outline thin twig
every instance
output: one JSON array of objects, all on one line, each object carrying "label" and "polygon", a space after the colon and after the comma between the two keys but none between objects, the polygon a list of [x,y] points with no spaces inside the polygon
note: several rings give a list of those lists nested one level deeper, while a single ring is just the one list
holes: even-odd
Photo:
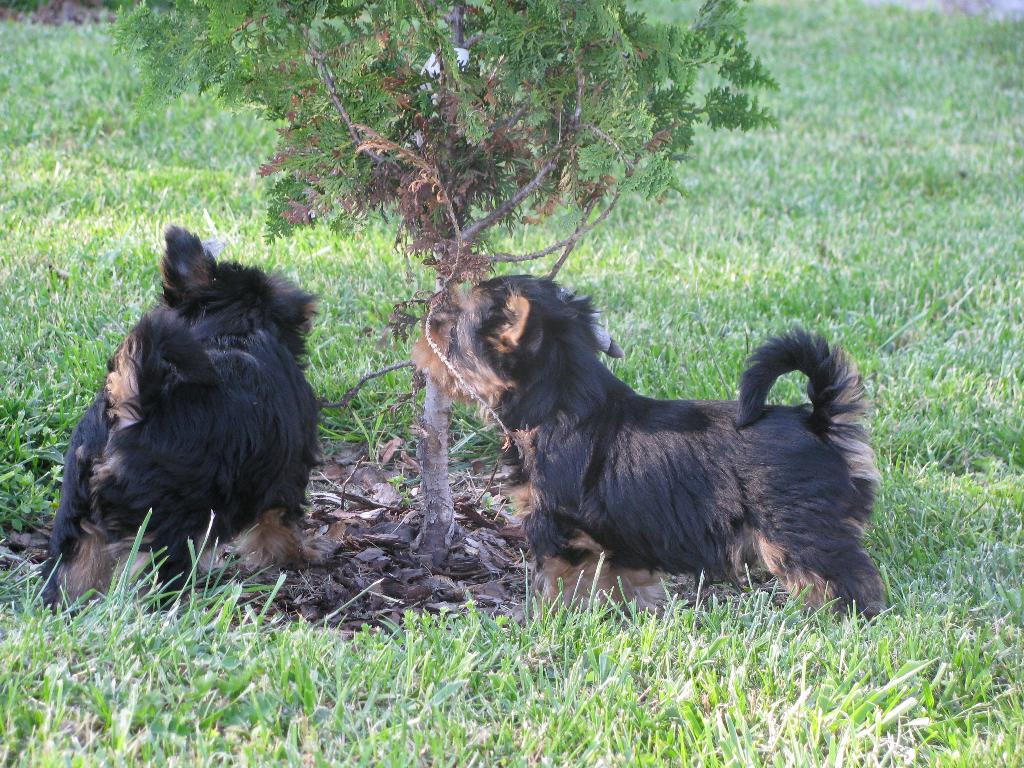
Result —
[{"label": "thin twig", "polygon": [[[330,494],[335,495],[342,500],[342,507],[344,510],[344,502],[347,501],[353,502],[367,509],[384,509],[395,512],[405,512],[404,508],[382,503],[358,494],[347,491],[346,488],[349,482],[359,468],[359,463],[346,480],[340,491],[336,494]],[[321,476],[329,480],[322,472]]]},{"label": "thin twig", "polygon": [[443,203],[450,221],[457,244],[458,251],[461,252],[463,237],[458,218],[448,193],[441,178],[441,174],[437,165],[421,154],[416,154],[411,150],[396,143],[382,136],[373,129],[365,125],[358,124],[354,127],[368,138],[361,143],[357,149],[361,151],[369,151],[371,145],[380,147],[395,153],[426,175],[427,181],[435,188],[439,201]]},{"label": "thin twig", "polygon": [[521,105],[511,116],[504,120],[496,121],[490,128],[490,136],[485,140],[474,147],[471,152],[464,161],[465,165],[469,165],[480,155],[489,150],[493,146],[493,142],[497,141],[503,134],[508,134],[512,129],[522,118],[527,113],[528,105]]},{"label": "thin twig", "polygon": [[[564,264],[576,246],[583,234],[578,225],[577,229],[566,244],[562,253],[550,270],[547,279],[553,279]],[[599,200],[594,199],[586,207],[581,216],[580,225],[585,224],[588,220],[593,209]]]},{"label": "thin twig", "polygon": [[609,134],[599,127],[588,122],[581,127],[592,132],[607,143],[614,148],[616,152],[625,165],[628,172],[632,173],[635,167],[635,163],[628,158],[622,150],[620,146]]},{"label": "thin twig", "polygon": [[392,364],[381,369],[369,372],[363,375],[357,383],[347,391],[344,394],[340,400],[336,402],[320,402],[320,408],[346,408],[364,384],[371,380],[384,375],[390,372],[404,368],[411,367],[415,364],[411,361],[407,360]]},{"label": "thin twig", "polygon": [[487,480],[473,504],[474,509],[479,505],[483,497],[490,487],[494,480],[502,457],[500,453],[495,460],[489,479]]},{"label": "thin twig", "polygon": [[462,235],[465,240],[470,241],[478,234],[504,218],[510,213],[525,199],[536,191],[550,172],[558,165],[556,159],[549,159],[540,169],[532,179],[508,199],[489,214],[474,222],[464,229]]},{"label": "thin twig", "polygon": [[461,256],[462,252],[463,239],[463,233],[460,227],[458,219],[449,195],[440,177],[440,169],[434,166],[434,170],[438,191],[440,192],[450,222],[455,236],[456,243],[457,255]]},{"label": "thin twig", "polygon": [[547,276],[548,279],[554,279],[564,264],[574,248],[580,237],[590,231],[606,219],[616,205],[621,193],[621,189],[617,189],[608,205],[604,208],[598,216],[585,230],[580,232],[576,236],[567,246],[564,252],[552,267]]},{"label": "thin twig", "polygon": [[322,53],[310,41],[309,50],[327,90],[330,100],[346,125],[354,145],[358,147],[361,142],[361,137],[341,100],[332,74],[325,61]]},{"label": "thin twig", "polygon": [[562,253],[553,265],[546,277],[553,280],[575,248],[578,242],[578,239],[574,239],[568,243]]},{"label": "thin twig", "polygon": [[496,137],[501,133],[508,133],[515,125],[526,113],[529,105],[523,104],[506,120],[498,123],[491,129],[492,139]]},{"label": "thin twig", "polygon": [[344,510],[344,498],[349,484],[360,467],[363,462],[363,458],[361,456],[356,462],[352,470],[346,478],[341,486],[340,495],[342,499],[342,507]]},{"label": "thin twig", "polygon": [[517,263],[535,260],[549,255],[559,250],[575,244],[582,236],[587,234],[607,218],[619,197],[621,191],[617,190],[612,199],[593,222],[587,223],[587,217],[593,208],[593,204],[586,209],[579,224],[571,235],[541,250],[525,254],[497,253],[490,256],[491,263]]},{"label": "thin twig", "polygon": [[582,69],[577,61],[576,71],[577,81],[576,103],[573,116],[572,125],[572,130],[574,134],[578,130],[582,113],[584,86],[585,88],[585,77]]},{"label": "thin twig", "polygon": [[404,508],[378,502],[360,495],[349,492],[345,492],[342,498],[345,500],[354,502],[368,509],[374,509],[378,508],[396,512],[404,512]]}]

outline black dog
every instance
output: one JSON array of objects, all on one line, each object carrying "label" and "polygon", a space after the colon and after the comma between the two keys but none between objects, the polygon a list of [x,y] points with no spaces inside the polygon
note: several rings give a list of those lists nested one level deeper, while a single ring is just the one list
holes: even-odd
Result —
[{"label": "black dog", "polygon": [[[803,593],[814,607],[829,601],[873,616],[886,605],[879,572],[862,546],[863,529],[870,516],[879,477],[861,420],[865,406],[860,378],[844,354],[800,330],[771,340],[754,353],[740,386],[740,401],[659,401],[640,396],[613,375],[598,359],[599,350],[620,355],[587,299],[574,296],[550,281],[521,276],[492,279],[455,300],[456,306],[435,316],[430,335],[451,369],[422,336],[414,349],[415,363],[452,396],[466,401],[469,388],[486,400],[509,429],[528,435],[521,500],[527,514],[525,528],[538,568],[538,591],[546,598],[572,594],[615,593],[642,604],[654,604],[663,596],[662,573],[703,573],[712,579],[737,577],[747,564],[763,563],[791,593]],[[811,407],[764,406],[774,380],[795,369],[807,375]]]},{"label": "black dog", "polygon": [[242,533],[237,546],[256,564],[302,562],[312,554],[297,532],[309,473],[318,458],[316,399],[302,372],[305,342],[315,308],[315,298],[284,280],[235,263],[216,263],[212,249],[184,229],[171,227],[166,230],[166,254],[162,260],[163,302],[141,319],[110,360],[105,386],[76,428],[65,460],[62,497],[51,536],[45,601],[55,603],[63,592],[71,601],[91,589],[102,590],[125,559],[148,513],[152,513],[142,541],[145,559],[156,553],[164,583],[180,577],[192,567],[192,552],[207,542],[207,558],[216,542],[223,543]]}]

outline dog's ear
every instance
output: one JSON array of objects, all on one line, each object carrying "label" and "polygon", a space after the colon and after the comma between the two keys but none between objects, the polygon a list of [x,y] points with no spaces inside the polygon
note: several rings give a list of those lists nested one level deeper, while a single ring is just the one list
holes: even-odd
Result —
[{"label": "dog's ear", "polygon": [[217,259],[222,251],[226,248],[227,244],[225,241],[217,238],[213,238],[202,241],[203,247],[209,257],[213,259]]},{"label": "dog's ear", "polygon": [[161,265],[165,298],[168,304],[172,306],[188,294],[208,285],[211,280],[215,262],[212,254],[198,237],[185,229],[171,225],[165,231],[166,250]]},{"label": "dog's ear", "polygon": [[598,315],[595,313],[592,318],[591,325],[600,350],[612,358],[620,358],[624,357],[624,353],[621,347],[618,345],[604,326],[598,322]]},{"label": "dog's ear", "polygon": [[518,294],[511,294],[506,301],[504,310],[507,321],[498,334],[497,348],[499,352],[509,352],[518,347],[522,341],[529,318],[531,307],[529,300]]},{"label": "dog's ear", "polygon": [[316,297],[310,295],[302,305],[302,311],[303,321],[301,325],[301,331],[307,335],[311,330],[314,318],[318,310],[318,301]]},{"label": "dog's ear", "polygon": [[303,335],[310,332],[317,309],[317,298],[312,294],[305,292],[282,277],[271,276],[266,279],[269,290],[269,312],[272,319],[283,331]]}]

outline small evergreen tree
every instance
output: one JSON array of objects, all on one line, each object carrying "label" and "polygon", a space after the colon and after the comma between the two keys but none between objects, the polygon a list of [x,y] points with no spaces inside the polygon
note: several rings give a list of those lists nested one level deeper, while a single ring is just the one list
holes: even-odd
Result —
[{"label": "small evergreen tree", "polygon": [[[177,94],[189,88],[213,91],[226,102],[250,106],[280,124],[277,148],[260,170],[271,179],[268,231],[273,237],[316,222],[346,231],[372,213],[397,214],[403,248],[436,270],[436,292],[427,302],[426,314],[444,303],[454,284],[482,279],[496,264],[551,258],[553,276],[582,237],[606,217],[623,194],[659,197],[675,184],[674,166],[690,150],[697,125],[746,130],[771,122],[750,92],[774,83],[746,46],[740,0],[707,0],[688,25],[656,23],[619,0],[177,0],[158,12],[142,5],[120,15],[118,39],[139,61],[151,97]],[[452,501],[447,478],[448,400],[428,382],[419,449],[425,517],[417,545],[437,563],[445,556],[453,531]],[[566,209],[576,224],[544,249],[520,254],[497,252],[493,246],[495,228],[525,227]],[[416,321],[409,300],[397,304],[391,322],[397,327]]]}]

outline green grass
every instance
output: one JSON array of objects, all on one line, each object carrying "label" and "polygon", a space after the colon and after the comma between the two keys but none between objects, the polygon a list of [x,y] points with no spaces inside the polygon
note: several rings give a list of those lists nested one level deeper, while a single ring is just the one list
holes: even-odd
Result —
[{"label": "green grass", "polygon": [[[32,764],[303,762],[471,764],[1021,764],[1024,739],[1024,34],[1021,25],[810,1],[796,4],[756,3],[750,13],[751,36],[782,88],[770,98],[781,128],[756,135],[705,135],[682,177],[689,196],[656,203],[628,200],[574,255],[562,279],[594,296],[627,354],[616,373],[650,396],[733,397],[745,354],[763,337],[798,322],[842,343],[864,370],[875,407],[872,426],[885,483],[868,543],[887,580],[893,609],[870,625],[773,607],[764,592],[653,617],[577,611],[499,623],[480,615],[408,618],[402,627],[348,638],[309,625],[278,623],[239,603],[241,587],[226,584],[168,612],[154,614],[120,591],[71,618],[46,614],[27,599],[36,583],[22,572],[0,575],[0,761]],[[342,238],[317,229],[268,245],[262,241],[263,195],[256,169],[273,144],[272,129],[205,99],[187,99],[136,114],[137,81],[101,29],[0,26],[0,372],[0,533],[30,527],[53,513],[69,431],[103,380],[106,357],[156,295],[156,254],[163,225],[172,221],[228,237],[231,257],[281,270],[323,296],[309,372],[318,392],[337,397],[363,370],[407,354],[401,345],[378,348],[376,331],[405,284],[389,231],[380,226]],[[387,413],[407,379],[397,373],[360,394],[354,411],[325,419],[325,441],[404,437],[409,410]],[[467,411],[458,420],[470,455],[494,445]],[[803,397],[795,376],[775,393],[781,401]],[[669,16],[686,12],[665,0],[646,4]]]}]

